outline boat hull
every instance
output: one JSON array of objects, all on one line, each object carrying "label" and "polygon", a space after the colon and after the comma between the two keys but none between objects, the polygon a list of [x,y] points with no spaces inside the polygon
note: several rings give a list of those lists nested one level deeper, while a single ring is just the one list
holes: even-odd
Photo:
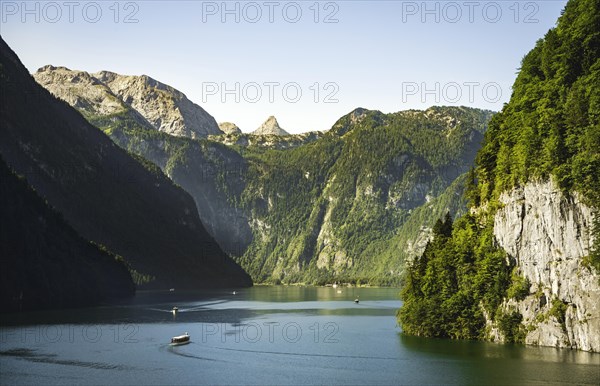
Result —
[{"label": "boat hull", "polygon": [[178,346],[185,345],[190,343],[189,339],[188,341],[180,342],[174,342],[170,343],[170,346]]}]

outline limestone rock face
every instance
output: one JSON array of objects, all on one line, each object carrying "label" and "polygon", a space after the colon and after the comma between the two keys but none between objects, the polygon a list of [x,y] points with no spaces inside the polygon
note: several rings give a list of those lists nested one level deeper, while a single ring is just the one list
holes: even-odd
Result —
[{"label": "limestone rock face", "polygon": [[252,132],[252,134],[257,135],[276,135],[283,136],[290,134],[283,129],[282,129],[278,123],[276,118],[274,116],[270,116],[259,128]]},{"label": "limestone rock face", "polygon": [[221,132],[214,118],[203,109],[189,100],[184,94],[172,87],[157,81],[145,75],[139,76],[126,76],[107,71],[103,71],[93,74],[82,71],[73,71],[63,67],[46,66],[39,69],[33,78],[56,96],[64,100],[73,106],[90,114],[100,115],[104,116],[126,112],[132,110],[146,121],[146,125],[156,130],[172,135],[193,138],[201,138]]},{"label": "limestone rock face", "polygon": [[[584,264],[583,258],[589,254],[593,243],[592,232],[593,210],[582,202],[577,195],[566,197],[552,181],[531,183],[503,194],[499,200],[504,206],[495,214],[494,233],[498,243],[516,261],[520,274],[529,279],[532,285],[530,290],[531,294],[521,301],[505,301],[504,309],[515,308],[523,315],[523,322],[527,330],[526,343],[546,346],[569,347],[596,352],[600,352],[600,275]],[[567,306],[563,323],[550,313],[553,303],[559,301]]]},{"label": "limestone rock face", "polygon": [[81,71],[71,70],[65,67],[56,67],[48,65],[39,69],[34,75],[35,80],[54,95],[62,99],[74,107],[92,113],[100,115],[110,115],[120,113],[125,111],[127,107],[122,101],[113,94],[109,88],[87,72]]},{"label": "limestone rock face", "polygon": [[229,122],[223,122],[218,124],[220,130],[224,133],[229,135],[232,134],[240,134],[242,133],[240,129],[236,124]]}]

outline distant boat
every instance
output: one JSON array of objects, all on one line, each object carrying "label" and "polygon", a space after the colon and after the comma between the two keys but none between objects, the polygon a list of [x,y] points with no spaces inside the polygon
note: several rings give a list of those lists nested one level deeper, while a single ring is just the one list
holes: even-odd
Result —
[{"label": "distant boat", "polygon": [[175,346],[184,345],[190,343],[190,336],[187,331],[184,335],[182,335],[171,338],[171,342],[170,344],[171,346]]},{"label": "distant boat", "polygon": [[175,290],[175,288],[170,288],[169,290],[170,292],[174,292]]},{"label": "distant boat", "polygon": [[172,309],[172,311],[174,314],[178,312],[178,307],[176,306],[175,305]]},{"label": "distant boat", "polygon": [[358,304],[359,302],[359,298],[358,297],[353,301]]}]

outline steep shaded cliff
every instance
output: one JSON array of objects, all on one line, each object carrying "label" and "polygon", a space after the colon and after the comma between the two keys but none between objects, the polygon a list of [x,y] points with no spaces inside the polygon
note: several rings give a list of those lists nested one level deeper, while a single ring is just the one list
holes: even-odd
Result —
[{"label": "steep shaded cliff", "polygon": [[106,246],[111,251],[122,256],[131,265],[137,283],[157,288],[184,287],[237,286],[252,285],[245,272],[226,255],[203,227],[192,198],[168,178],[154,165],[119,148],[102,132],[90,124],[75,110],[65,103],[57,99],[35,82],[5,42],[1,41],[1,69],[0,77],[2,93],[0,139],[0,153],[8,165],[27,180],[73,227],[84,238]]},{"label": "steep shaded cliff", "polygon": [[47,308],[65,308],[91,305],[108,299],[134,295],[135,290],[134,283],[122,258],[116,256],[80,237],[64,220],[58,213],[48,207],[47,203],[28,186],[26,181],[13,173],[0,157],[0,260],[2,267],[0,271],[0,311],[5,312]]}]

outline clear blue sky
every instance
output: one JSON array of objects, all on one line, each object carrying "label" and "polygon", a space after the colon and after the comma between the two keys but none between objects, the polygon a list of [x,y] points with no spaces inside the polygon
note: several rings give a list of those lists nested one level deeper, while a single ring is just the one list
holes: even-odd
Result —
[{"label": "clear blue sky", "polygon": [[80,0],[69,6],[62,2],[26,2],[1,0],[0,33],[32,73],[47,63],[92,72],[106,70],[133,75],[145,74],[180,90],[220,121],[233,121],[245,131],[255,130],[269,115],[276,115],[282,127],[291,132],[329,129],[338,118],[357,107],[393,112],[413,108],[423,109],[433,105],[465,105],[498,111],[510,99],[511,87],[522,58],[547,31],[554,26],[566,1],[371,1],[282,1],[228,2],[176,1],[92,2]]}]

